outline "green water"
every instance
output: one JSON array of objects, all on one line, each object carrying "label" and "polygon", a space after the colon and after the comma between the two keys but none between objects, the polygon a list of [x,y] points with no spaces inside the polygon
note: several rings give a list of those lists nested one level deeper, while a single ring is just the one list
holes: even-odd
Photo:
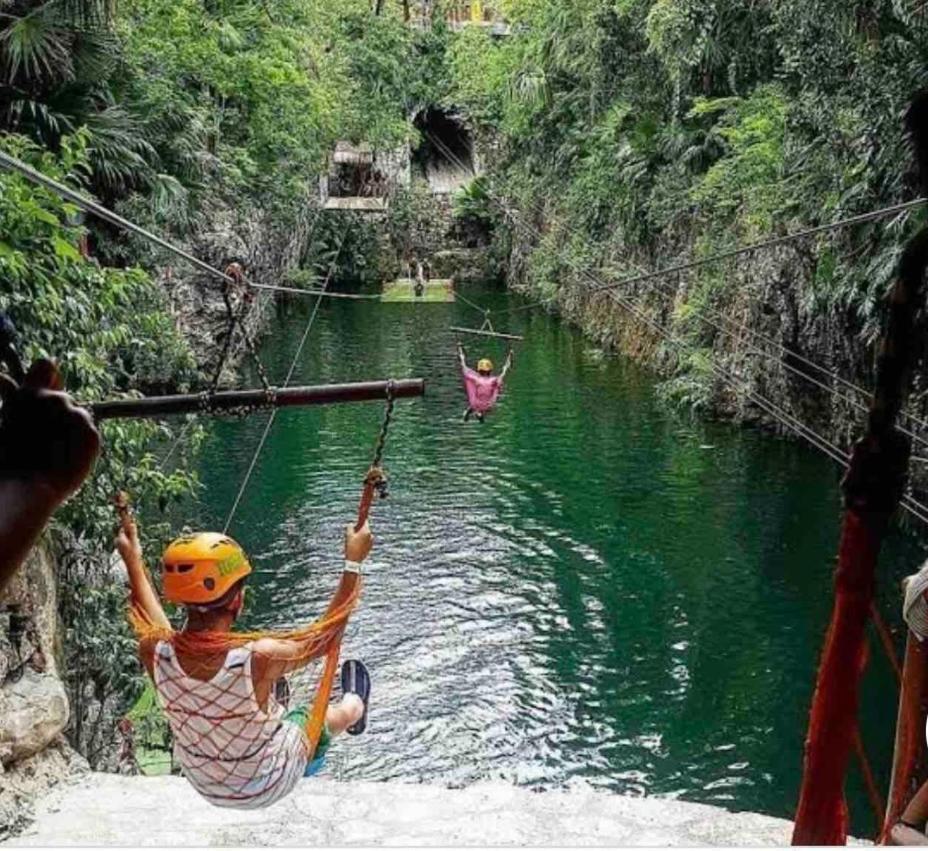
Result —
[{"label": "green water", "polygon": [[[605,356],[571,328],[542,313],[522,312],[500,325],[526,335],[500,407],[484,425],[460,423],[464,403],[449,325],[480,322],[464,304],[399,305],[333,300],[323,305],[294,379],[302,383],[421,376],[429,380],[426,399],[400,403],[386,453],[393,495],[375,510],[376,549],[368,565],[365,598],[348,632],[344,652],[367,660],[375,681],[369,735],[336,744],[326,771],[337,778],[464,784],[496,778],[543,790],[582,783],[628,794],[658,794],[789,817],[797,800],[803,736],[814,671],[830,603],[830,577],[838,530],[839,502],[836,467],[809,448],[762,434],[673,414],[656,401],[654,377],[622,360]],[[374,404],[280,412],[231,531],[253,557],[258,572],[249,598],[251,626],[297,625],[315,617],[333,588],[340,568],[342,529],[352,516],[382,411]],[[192,513],[203,526],[221,526],[264,426],[264,417],[211,421],[200,467],[205,497]],[[895,687],[886,663],[876,651],[865,683],[862,731],[881,785],[887,781],[895,713]],[[287,306],[261,352],[272,376],[285,374],[308,314],[308,305]],[[899,535],[890,542],[883,566],[883,588],[918,566],[920,552]],[[855,769],[848,786],[854,831],[869,834],[875,823]],[[500,309],[519,302],[496,290],[467,293]],[[504,357],[500,344],[471,342],[471,356]],[[898,603],[890,589],[882,603],[890,623],[898,624]]]}]

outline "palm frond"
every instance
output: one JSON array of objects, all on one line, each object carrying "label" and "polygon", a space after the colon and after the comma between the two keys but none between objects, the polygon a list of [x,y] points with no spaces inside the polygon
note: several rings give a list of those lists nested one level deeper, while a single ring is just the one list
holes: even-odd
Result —
[{"label": "palm frond", "polygon": [[14,22],[0,33],[0,62],[6,81],[11,84],[23,78],[42,85],[73,79],[74,69],[70,47],[72,34],[46,15],[28,15]]}]

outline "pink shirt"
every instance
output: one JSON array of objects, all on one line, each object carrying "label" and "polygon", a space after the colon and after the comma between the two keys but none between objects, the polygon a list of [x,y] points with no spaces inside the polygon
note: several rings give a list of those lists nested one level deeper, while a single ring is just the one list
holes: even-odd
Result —
[{"label": "pink shirt", "polygon": [[502,379],[497,376],[483,376],[470,368],[462,367],[462,375],[470,408],[478,413],[485,413],[492,409],[497,402],[503,386]]}]

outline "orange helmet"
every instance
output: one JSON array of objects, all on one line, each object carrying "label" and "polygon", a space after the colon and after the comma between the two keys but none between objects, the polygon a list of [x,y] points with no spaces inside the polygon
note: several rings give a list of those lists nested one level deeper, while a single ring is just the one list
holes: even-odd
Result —
[{"label": "orange helmet", "polygon": [[492,372],[493,368],[493,364],[492,361],[486,358],[484,358],[478,361],[477,368],[478,372]]},{"label": "orange helmet", "polygon": [[242,549],[234,540],[220,533],[203,532],[178,538],[167,547],[162,558],[164,596],[171,602],[183,605],[204,605],[218,601],[240,581],[253,572]]}]

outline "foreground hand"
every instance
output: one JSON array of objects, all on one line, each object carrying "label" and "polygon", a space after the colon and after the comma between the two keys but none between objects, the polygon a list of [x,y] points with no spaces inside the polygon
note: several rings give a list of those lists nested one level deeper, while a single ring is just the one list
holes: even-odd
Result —
[{"label": "foreground hand", "polygon": [[363,562],[369,554],[373,546],[374,539],[368,523],[366,523],[359,531],[355,532],[353,524],[349,524],[346,529],[345,544],[345,560],[357,563]]},{"label": "foreground hand", "polygon": [[99,451],[100,437],[88,412],[76,406],[66,393],[61,392],[62,382],[55,363],[41,358],[33,364],[20,387],[8,376],[0,375],[0,400],[2,404],[2,423],[0,427],[0,478],[19,479],[39,490],[57,506],[78,490],[90,472]]}]

